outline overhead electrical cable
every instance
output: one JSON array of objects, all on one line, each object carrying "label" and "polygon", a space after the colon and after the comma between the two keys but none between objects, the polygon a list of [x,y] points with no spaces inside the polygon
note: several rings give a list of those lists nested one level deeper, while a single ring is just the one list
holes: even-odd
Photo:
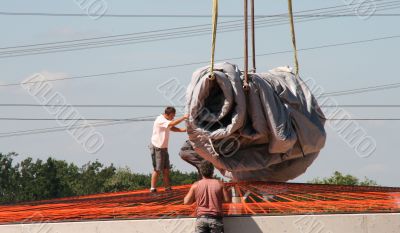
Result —
[{"label": "overhead electrical cable", "polygon": [[[88,122],[88,126],[92,124],[103,123],[107,123],[124,122],[129,123],[127,122],[148,121],[154,121],[155,119],[156,118],[147,119],[143,118],[139,119],[133,118],[97,118],[79,119],[67,118],[67,119],[45,118],[0,118],[0,121],[56,121],[65,122],[72,121],[77,122],[86,121]],[[400,118],[331,118],[325,120],[329,120],[333,121],[346,120],[356,120],[361,121],[366,120],[364,121],[373,120],[396,120]],[[91,123],[88,121],[100,121],[102,122],[97,122]]]},{"label": "overhead electrical cable", "polygon": [[16,136],[30,135],[34,134],[38,134],[63,131],[81,128],[96,127],[109,126],[114,125],[125,124],[134,122],[153,121],[154,121],[154,119],[142,118],[136,117],[138,118],[133,118],[128,121],[107,121],[92,123],[85,123],[73,125],[56,127],[40,128],[36,129],[24,130],[8,132],[4,133],[0,133],[0,138]]},{"label": "overhead electrical cable", "polygon": [[[123,104],[71,104],[70,107],[79,108],[163,108],[169,104],[161,105],[143,105]],[[321,107],[326,108],[334,108],[338,107],[345,108],[400,108],[400,104],[339,104],[337,105],[321,105]],[[67,105],[61,105],[57,104],[51,105],[31,104],[13,103],[0,103],[0,107],[38,107],[42,108],[45,107],[64,107]],[[174,108],[183,108],[186,106],[180,105],[175,105]]]},{"label": "overhead electrical cable", "polygon": [[[59,13],[37,12],[9,12],[1,11],[0,14],[2,16],[36,16],[59,17],[89,17],[87,16],[110,18],[210,18],[212,15],[202,14],[108,14],[100,15],[92,14],[66,13]],[[326,15],[332,17],[343,17],[366,16],[370,16],[368,15],[359,14],[353,13],[355,14],[331,15]],[[286,17],[281,15],[255,15],[255,18],[265,18]],[[226,15],[221,15],[218,17],[225,18],[237,18],[244,17],[241,15],[228,14]],[[383,16],[385,17],[400,16],[400,14],[393,13],[389,14],[375,14],[372,16]],[[300,15],[294,15],[294,17],[321,17],[321,15],[316,14],[304,15],[298,14]]]},{"label": "overhead electrical cable", "polygon": [[[203,28],[196,29],[196,26],[180,27],[188,30],[181,31],[174,31],[168,32],[169,29],[159,30],[162,31],[167,31],[167,33],[157,33],[157,30],[138,33],[117,35],[77,40],[35,44],[0,48],[0,50],[10,50],[0,52],[0,58],[42,54],[57,52],[73,51],[77,50],[115,46],[130,44],[144,43],[163,40],[190,37],[202,35],[209,35],[210,28],[206,27],[206,25],[198,25]],[[265,27],[283,25],[288,23],[284,18],[279,19],[263,19],[256,24],[261,27],[265,24]],[[388,4],[385,2],[379,4],[386,4],[384,5],[378,5],[376,10],[382,10],[399,8],[400,1],[395,1]],[[220,32],[229,32],[242,30],[240,22],[232,25],[221,26]],[[317,20],[320,19],[300,19],[298,22]],[[345,8],[340,12],[350,12],[353,9]],[[237,20],[224,22],[228,24],[233,23]],[[127,38],[119,38],[127,35],[131,36]],[[78,42],[80,43],[68,44],[72,42]],[[51,45],[53,46],[43,47],[47,45]],[[137,35],[133,37],[130,35]],[[114,38],[112,39],[106,39],[108,38]],[[37,46],[42,46],[38,48]]]},{"label": "overhead electrical cable", "polygon": [[[112,38],[116,37],[120,37],[136,35],[151,34],[151,33],[167,31],[174,31],[182,29],[192,29],[198,27],[204,27],[208,29],[209,29],[209,24],[197,24],[199,25],[194,25],[178,27],[173,28],[161,29],[147,31],[139,32],[124,34],[113,35],[109,36],[95,37],[83,39],[79,39],[62,41],[45,43],[16,46],[10,47],[0,47],[0,50],[16,48],[29,47],[54,44],[65,43],[84,41],[102,39]],[[328,9],[340,8],[347,9],[347,6],[339,5],[333,7],[319,8],[310,10],[298,11],[299,12],[310,12]],[[241,22],[243,20],[231,20],[229,21],[225,21],[218,23],[221,24],[225,24]],[[278,14],[283,17],[287,17],[285,12],[285,14]],[[395,2],[399,2],[399,0],[395,1],[388,2],[390,3]]]},{"label": "overhead electrical cable", "polygon": [[[155,119],[146,119],[142,118],[144,119],[139,119],[127,121],[120,121],[114,122],[116,121],[110,122],[111,121],[95,123],[87,124],[81,124],[70,126],[62,127],[64,126],[56,127],[40,128],[36,129],[16,131],[0,133],[0,138],[5,138],[17,136],[21,136],[41,134],[48,133],[58,132],[68,130],[80,128],[95,127],[99,127],[115,125],[131,123],[136,122],[153,122]],[[400,121],[400,118],[333,118],[331,119],[326,119],[329,121]]]},{"label": "overhead electrical cable", "polygon": [[[117,78],[111,75],[118,75],[132,73],[148,71],[159,70],[189,66],[194,65],[206,64],[210,61],[198,61],[194,62],[172,65],[162,66],[156,67],[142,68],[129,70],[104,73],[76,76],[60,78],[55,79],[45,80],[47,82],[51,82],[71,80],[85,79],[101,77],[111,76],[107,78]],[[307,51],[333,47],[367,43],[377,41],[400,38],[400,35],[391,35],[393,36],[388,36],[368,39],[362,40],[339,43],[335,43],[305,48],[299,48],[298,51]],[[292,53],[292,50],[285,50],[281,51],[259,54],[255,55],[258,57],[274,55],[281,54]],[[0,87],[20,86],[22,83],[9,83],[7,84],[0,84]],[[239,57],[235,57],[229,58],[219,59],[219,61],[223,61],[243,59],[243,56]],[[40,81],[32,81],[24,82],[24,84],[29,84],[45,82],[42,80]],[[325,93],[328,94],[335,94],[333,93]]]}]

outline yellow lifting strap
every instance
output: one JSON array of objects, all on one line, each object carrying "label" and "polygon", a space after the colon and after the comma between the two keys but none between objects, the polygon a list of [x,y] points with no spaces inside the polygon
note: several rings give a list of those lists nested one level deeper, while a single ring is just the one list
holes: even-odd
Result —
[{"label": "yellow lifting strap", "polygon": [[291,34],[293,47],[294,51],[295,67],[295,71],[296,77],[299,73],[299,66],[297,50],[296,41],[295,31],[294,24],[294,18],[293,13],[292,0],[288,0],[289,16],[290,20]]},{"label": "yellow lifting strap", "polygon": [[218,0],[213,0],[212,19],[212,39],[211,64],[210,69],[211,75],[210,73],[210,78],[213,79],[215,78],[214,73],[215,55],[216,39],[218,20]]},{"label": "yellow lifting strap", "polygon": [[255,38],[255,0],[251,0],[251,21],[252,39],[252,56],[253,68],[252,72],[256,73],[256,56],[255,49],[256,51]]},{"label": "yellow lifting strap", "polygon": [[245,90],[248,90],[249,85],[248,80],[248,0],[244,0],[244,79],[243,86]]}]

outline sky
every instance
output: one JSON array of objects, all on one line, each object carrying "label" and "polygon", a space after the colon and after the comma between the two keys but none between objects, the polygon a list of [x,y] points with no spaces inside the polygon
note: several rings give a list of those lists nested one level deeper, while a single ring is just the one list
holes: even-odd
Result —
[{"label": "sky", "polygon": [[[0,84],[18,83],[39,72],[49,79],[53,79],[174,65],[210,60],[210,34],[188,37],[90,49],[11,57],[0,56]],[[152,168],[148,149],[152,128],[152,122],[131,122],[133,123],[95,128],[104,137],[104,145],[96,154],[89,154],[67,131],[11,137],[0,137],[0,153],[15,152],[19,154],[17,161],[30,157],[44,160],[50,156],[80,165],[97,160],[105,164],[113,164],[119,167],[128,167],[135,172],[149,173]],[[394,83],[398,80],[398,70],[399,38],[317,49],[299,52],[300,74],[305,79],[312,78],[327,92],[338,91]],[[135,33],[204,24],[210,24],[211,19],[207,17],[193,18],[112,18],[102,17],[96,20],[89,16],[75,17],[59,17],[0,15],[0,26],[2,30],[0,54],[7,47]],[[354,147],[348,145],[334,126],[327,124],[327,143],[317,159],[304,175],[297,178],[293,182],[305,182],[316,177],[326,177],[337,171],[375,180],[382,186],[400,186],[399,179],[400,175],[397,143],[400,126],[399,121],[361,121],[356,123],[376,142],[376,151],[367,157],[358,155]],[[177,80],[184,88],[189,82],[193,71],[206,63],[171,68],[89,78],[52,82],[52,90],[61,94],[69,104],[119,104],[170,105],[170,100],[156,88],[169,80]],[[295,23],[298,49],[400,35],[396,17],[383,17],[373,16],[367,19],[356,17],[339,17]],[[151,1],[103,0],[107,7],[107,14],[148,14],[209,15],[211,11],[211,1],[178,0],[162,1]],[[47,0],[27,1],[15,0],[2,3],[1,12],[36,12],[86,14],[88,10],[78,4],[78,0],[51,1]],[[275,25],[256,29],[257,54],[291,50],[290,30],[288,24]],[[235,63],[243,68],[243,61],[225,59],[243,56],[243,32],[239,31],[219,33],[217,38],[216,59]],[[77,109],[83,118],[127,118],[158,115],[164,110],[160,108],[135,108],[97,109],[81,108]],[[387,90],[333,97],[338,104],[398,104],[399,93],[397,88]],[[38,104],[36,99],[20,86],[0,86],[0,104]],[[8,107],[0,106],[1,118],[55,118],[43,108],[23,107]],[[323,1],[303,0],[294,2],[294,12],[336,6],[345,7],[347,13],[354,13],[357,7],[344,0],[331,0]],[[400,110],[393,108],[346,108],[347,113],[356,118],[400,118]],[[54,121],[0,121],[0,135],[8,132],[60,126]],[[257,57],[258,71],[266,71],[278,66],[294,64],[292,52]],[[195,170],[178,157],[179,147],[188,136],[184,134],[172,134],[170,140],[171,161],[179,170],[190,171]],[[286,1],[256,1],[256,15],[266,15],[286,13],[287,9]],[[243,1],[220,0],[220,15],[241,15]],[[375,13],[400,13],[399,6],[391,5]],[[370,0],[371,4],[379,4],[396,1]],[[238,18],[220,18],[220,23],[229,20],[238,20]]]}]

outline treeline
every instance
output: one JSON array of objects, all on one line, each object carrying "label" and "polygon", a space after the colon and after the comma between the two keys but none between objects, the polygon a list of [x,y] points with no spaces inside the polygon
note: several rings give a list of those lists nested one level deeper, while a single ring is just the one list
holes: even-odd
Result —
[{"label": "treeline", "polygon": [[366,177],[362,180],[356,177],[349,174],[343,174],[339,171],[335,171],[331,177],[321,178],[316,178],[308,182],[308,183],[319,184],[324,184],[341,185],[362,186],[378,186],[377,182]]},{"label": "treeline", "polygon": [[[34,161],[31,157],[15,163],[16,153],[0,154],[0,203],[12,203],[24,201],[31,201],[64,197],[93,194],[107,192],[113,192],[142,189],[146,189],[150,187],[151,174],[146,174],[134,173],[128,168],[117,168],[113,164],[106,166],[97,161],[88,163],[80,167],[74,164],[61,160],[57,160],[50,157],[45,161],[38,159]],[[377,186],[376,182],[365,177],[363,180],[351,175],[341,173],[337,171],[330,177],[322,178],[317,178],[307,183],[346,185],[356,185]],[[191,184],[197,180],[198,176],[197,172],[186,173],[172,168],[170,176],[172,185]]]},{"label": "treeline", "polygon": [[[61,160],[57,160],[53,158],[49,158],[45,161],[38,159],[34,161],[31,157],[19,162],[15,162],[16,153],[0,154],[0,203],[13,203],[23,201],[30,201],[90,194],[141,189],[145,189],[150,187],[150,174],[143,174],[135,173],[127,168],[117,168],[113,164],[106,166],[97,161],[88,163],[80,167],[74,164]],[[170,174],[172,185],[191,184],[197,180],[197,172],[187,173],[172,169]]]}]

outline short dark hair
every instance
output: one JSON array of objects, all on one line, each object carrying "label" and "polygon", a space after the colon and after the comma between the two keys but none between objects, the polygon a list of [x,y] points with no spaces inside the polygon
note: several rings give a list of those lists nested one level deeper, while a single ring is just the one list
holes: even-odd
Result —
[{"label": "short dark hair", "polygon": [[166,115],[170,115],[172,113],[176,113],[176,109],[174,107],[170,106],[166,107],[164,112]]},{"label": "short dark hair", "polygon": [[214,167],[212,163],[206,160],[204,161],[202,161],[199,168],[201,175],[206,178],[212,178],[214,173]]}]

